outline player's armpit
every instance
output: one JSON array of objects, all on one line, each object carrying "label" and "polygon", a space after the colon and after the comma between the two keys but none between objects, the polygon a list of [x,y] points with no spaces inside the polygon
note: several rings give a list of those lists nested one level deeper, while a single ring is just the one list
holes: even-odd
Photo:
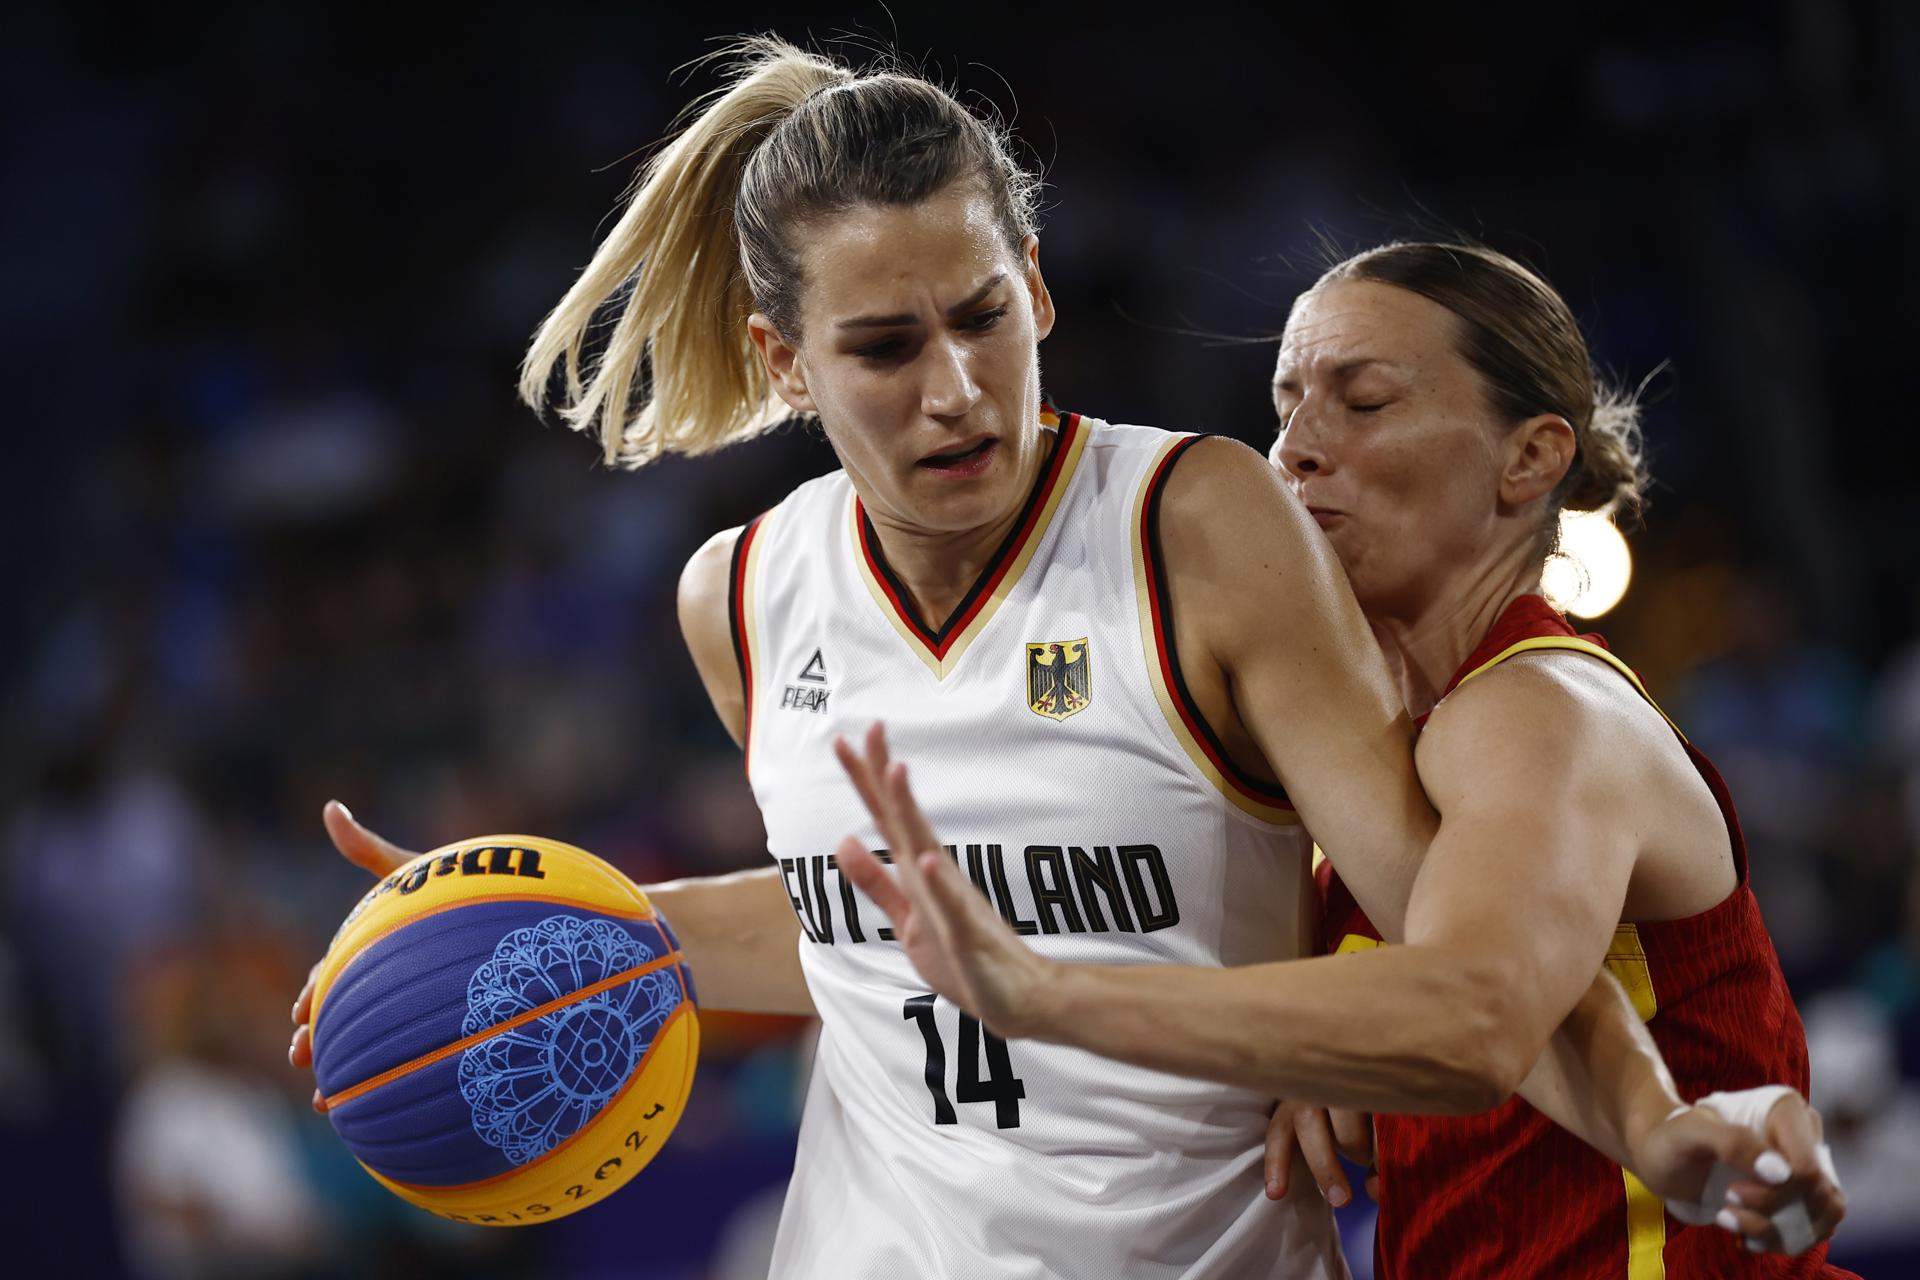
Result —
[{"label": "player's armpit", "polygon": [[733,553],[742,530],[736,527],[713,535],[688,561],[679,580],[677,599],[679,622],[686,643],[716,713],[737,745],[744,742],[746,702],[730,630],[729,592]]},{"label": "player's armpit", "polygon": [[1373,922],[1397,937],[1419,861],[1436,822],[1412,768],[1412,723],[1332,548],[1265,459],[1232,440],[1208,440],[1182,454],[1168,481],[1161,507],[1159,531],[1179,648],[1203,710],[1211,684],[1221,737],[1246,739],[1269,763],[1297,810]]}]

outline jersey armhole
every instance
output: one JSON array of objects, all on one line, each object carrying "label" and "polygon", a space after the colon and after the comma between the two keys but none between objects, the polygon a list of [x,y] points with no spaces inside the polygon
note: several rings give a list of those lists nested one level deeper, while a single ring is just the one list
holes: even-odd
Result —
[{"label": "jersey armhole", "polygon": [[1207,436],[1186,434],[1163,443],[1147,466],[1146,478],[1137,494],[1131,523],[1134,576],[1145,661],[1156,698],[1170,731],[1199,773],[1209,781],[1238,809],[1261,822],[1283,826],[1298,826],[1299,819],[1283,787],[1251,777],[1234,763],[1189,693],[1175,646],[1171,592],[1160,541],[1160,512],[1168,480],[1179,459]]}]

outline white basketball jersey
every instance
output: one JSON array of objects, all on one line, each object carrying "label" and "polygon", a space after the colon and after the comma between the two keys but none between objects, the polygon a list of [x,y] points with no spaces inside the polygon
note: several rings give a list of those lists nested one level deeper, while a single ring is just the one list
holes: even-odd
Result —
[{"label": "white basketball jersey", "polygon": [[938,631],[914,618],[843,472],[806,483],[742,534],[733,560],[732,625],[748,698],[748,774],[802,931],[799,952],[823,1026],[771,1274],[782,1279],[1071,1277],[1178,1279],[1345,1276],[1330,1213],[1307,1177],[1279,1204],[1263,1197],[1262,1144],[1273,1099],[1251,1091],[1137,1068],[1065,1046],[998,1039],[925,988],[873,903],[838,875],[832,850],[850,833],[878,848],[877,832],[830,750],[835,734],[854,740],[880,718],[930,820],[961,868],[1031,946],[1058,960],[1105,964],[1238,965],[1307,955],[1314,929],[1309,844],[1280,791],[1238,776],[1184,695],[1156,550],[1158,494],[1174,458],[1197,438],[1049,414],[1057,443],[1018,523],[967,597]]}]

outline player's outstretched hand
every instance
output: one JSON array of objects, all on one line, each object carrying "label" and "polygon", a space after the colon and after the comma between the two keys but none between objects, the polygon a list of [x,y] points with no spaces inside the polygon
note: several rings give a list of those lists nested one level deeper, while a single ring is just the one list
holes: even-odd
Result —
[{"label": "player's outstretched hand", "polygon": [[1680,1109],[1636,1144],[1636,1170],[1679,1219],[1701,1225],[1710,1221],[1742,1237],[1750,1251],[1799,1254],[1830,1238],[1845,1214],[1845,1195],[1821,1140],[1821,1118],[1805,1099],[1791,1089],[1769,1088],[1710,1095],[1693,1106]]},{"label": "player's outstretched hand", "polygon": [[883,725],[876,723],[866,736],[863,752],[837,737],[833,749],[872,816],[890,855],[893,873],[859,841],[850,837],[836,849],[838,868],[888,915],[897,940],[931,990],[955,1003],[1003,1039],[1034,1033],[1038,999],[1049,987],[1049,973],[1055,966],[1023,942],[947,856],[912,794],[905,764],[890,759]]},{"label": "player's outstretched hand", "polygon": [[1289,1191],[1294,1150],[1298,1149],[1324,1198],[1336,1209],[1352,1201],[1352,1189],[1339,1157],[1343,1156],[1368,1169],[1365,1188],[1369,1197],[1378,1200],[1379,1178],[1374,1168],[1372,1116],[1366,1112],[1301,1105],[1283,1100],[1276,1104],[1268,1129],[1265,1148],[1265,1192],[1270,1200],[1282,1200]]},{"label": "player's outstretched hand", "polygon": [[[335,847],[344,858],[378,878],[386,876],[417,855],[401,848],[359,824],[345,805],[331,799],[322,809],[323,823]],[[289,1049],[289,1060],[294,1067],[310,1068],[312,1064],[310,1017],[318,966],[316,962],[292,1007],[292,1019],[296,1026]],[[316,1111],[321,1109],[321,1097],[316,1089],[313,1100]]]}]

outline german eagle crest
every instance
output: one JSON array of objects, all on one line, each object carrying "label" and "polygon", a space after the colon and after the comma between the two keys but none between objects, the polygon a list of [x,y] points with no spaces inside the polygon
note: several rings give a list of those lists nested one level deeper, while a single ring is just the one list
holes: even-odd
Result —
[{"label": "german eagle crest", "polygon": [[1089,643],[1087,637],[1068,641],[1030,642],[1025,645],[1028,707],[1037,714],[1060,722],[1087,708],[1091,699]]}]

